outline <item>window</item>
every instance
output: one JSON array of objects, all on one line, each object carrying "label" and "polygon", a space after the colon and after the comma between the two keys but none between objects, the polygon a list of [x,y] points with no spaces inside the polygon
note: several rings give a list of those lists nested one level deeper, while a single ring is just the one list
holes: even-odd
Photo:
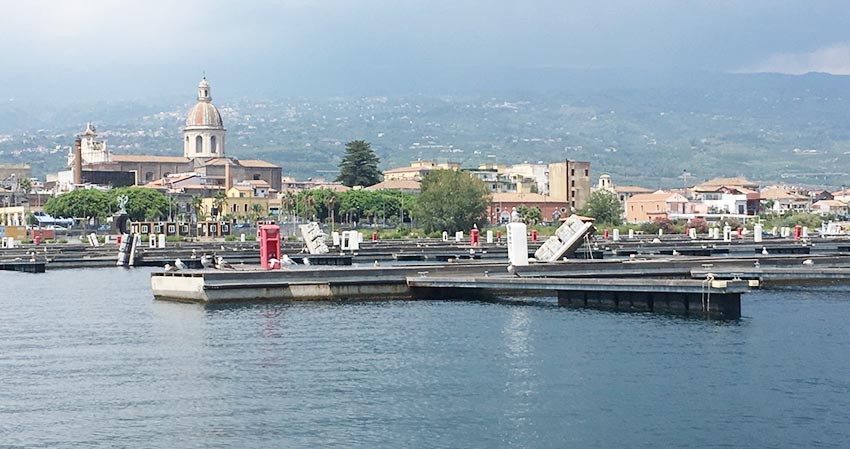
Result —
[{"label": "window", "polygon": [[260,174],[255,174],[257,173],[253,174],[252,178],[254,179],[252,180],[260,180],[261,178]]},{"label": "window", "polygon": [[149,172],[151,171],[145,173],[145,181],[152,181],[153,179],[153,172]]},{"label": "window", "polygon": [[217,146],[216,136],[211,136],[210,141],[211,153],[216,154],[217,152]]},{"label": "window", "polygon": [[575,169],[571,169],[571,176],[575,176]]},{"label": "window", "polygon": [[572,180],[571,183],[571,187],[575,187],[575,180]]},{"label": "window", "polygon": [[244,212],[248,212],[248,208],[249,209],[247,202],[245,205],[244,203]]},{"label": "window", "polygon": [[589,169],[585,169],[585,173],[584,175],[585,177],[589,177]]},{"label": "window", "polygon": [[202,153],[202,138],[201,136],[197,136],[195,140],[195,149],[196,153]]}]

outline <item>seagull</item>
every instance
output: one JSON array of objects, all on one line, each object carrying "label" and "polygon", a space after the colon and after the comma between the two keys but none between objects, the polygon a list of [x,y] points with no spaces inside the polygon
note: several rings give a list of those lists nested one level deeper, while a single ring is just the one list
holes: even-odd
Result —
[{"label": "seagull", "polygon": [[753,265],[756,269],[760,268],[760,263],[757,261],[755,261]]},{"label": "seagull", "polygon": [[673,257],[674,256],[678,256],[682,254],[679,252],[678,252],[675,248],[672,252]]},{"label": "seagull", "polygon": [[763,247],[762,251],[762,255],[768,255],[769,253],[767,249],[765,248],[767,247]]},{"label": "seagull", "polygon": [[215,267],[220,270],[225,269],[234,269],[231,264],[225,261],[222,256],[217,256],[216,259],[216,263]]},{"label": "seagull", "polygon": [[303,264],[308,266],[311,265],[309,258],[305,257],[303,259]]},{"label": "seagull", "polygon": [[268,261],[270,266],[273,269],[277,267],[275,266],[281,266],[281,261],[273,257],[270,257]]},{"label": "seagull", "polygon": [[507,268],[508,273],[512,275],[517,277],[521,277],[519,273],[517,271],[515,267],[511,264],[509,264]]},{"label": "seagull", "polygon": [[179,271],[179,268],[175,266],[169,265],[171,264],[166,263],[164,267],[164,272],[169,273],[171,273]]},{"label": "seagull", "polygon": [[802,262],[802,265],[808,266],[812,266],[814,265],[814,261],[811,259],[807,259]]},{"label": "seagull", "polygon": [[285,254],[283,254],[281,259],[281,263],[283,264],[290,265],[294,265],[297,263],[287,255]]},{"label": "seagull", "polygon": [[194,259],[195,257],[196,259],[196,249],[192,249],[191,257]]},{"label": "seagull", "polygon": [[376,267],[380,266],[379,261],[377,260],[375,260],[373,264],[374,267]]},{"label": "seagull", "polygon": [[184,264],[180,258],[176,258],[178,259],[175,259],[174,264],[176,268],[182,270],[182,269],[186,269],[186,265]]},{"label": "seagull", "polygon": [[201,257],[200,262],[202,267],[206,269],[213,268],[215,268],[215,263],[213,257],[206,254],[205,254]]}]

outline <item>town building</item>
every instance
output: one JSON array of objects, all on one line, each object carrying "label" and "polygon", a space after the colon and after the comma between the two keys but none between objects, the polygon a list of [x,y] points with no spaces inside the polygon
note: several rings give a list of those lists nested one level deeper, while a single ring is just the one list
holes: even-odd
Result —
[{"label": "town building", "polygon": [[704,204],[708,214],[750,216],[759,214],[760,208],[760,196],[758,190],[758,184],[742,178],[715,178],[704,183],[697,185],[690,189],[694,201]]},{"label": "town building", "polygon": [[832,216],[841,217],[841,219],[846,219],[846,217],[850,216],[850,208],[847,203],[836,200],[821,200],[812,204],[811,211],[822,216]]},{"label": "town building", "polygon": [[805,212],[809,211],[812,204],[810,197],[788,191],[782,188],[772,188],[761,191],[760,197],[765,207],[765,212],[771,212],[776,214],[783,215],[789,212]]},{"label": "town building", "polygon": [[133,185],[144,185],[177,173],[198,172],[208,184],[222,186],[243,180],[266,181],[276,192],[281,190],[281,167],[262,160],[241,160],[226,156],[226,132],[219,111],[212,103],[211,89],[208,81],[204,77],[198,85],[197,102],[188,112],[183,133],[183,156],[113,154],[105,141],[98,141],[95,126],[89,123],[84,132],[74,141],[74,147],[68,155],[69,166],[71,170],[59,173],[57,181],[66,191],[86,182],[94,183],[95,178],[105,185],[120,186],[131,180]]},{"label": "town building", "polygon": [[563,202],[569,205],[570,213],[583,208],[590,196],[591,191],[590,170],[590,163],[577,161],[566,160],[548,164],[549,171],[548,178],[548,188],[549,196],[555,200]]},{"label": "town building", "polygon": [[627,223],[640,223],[651,222],[659,218],[671,218],[672,216],[688,214],[692,211],[689,200],[679,193],[659,190],[657,192],[645,194],[636,194],[627,199],[625,203],[625,214]]},{"label": "town building", "polygon": [[523,206],[530,208],[538,207],[541,212],[541,217],[544,222],[557,222],[570,215],[569,209],[570,205],[565,201],[556,199],[549,196],[533,193],[494,193],[487,209],[488,219],[490,223],[497,224],[503,224],[511,221],[512,212]]},{"label": "town building", "polygon": [[384,180],[408,180],[421,181],[429,172],[437,170],[460,170],[460,164],[451,162],[439,163],[432,161],[416,161],[411,163],[409,167],[401,167],[388,170],[383,172]]}]

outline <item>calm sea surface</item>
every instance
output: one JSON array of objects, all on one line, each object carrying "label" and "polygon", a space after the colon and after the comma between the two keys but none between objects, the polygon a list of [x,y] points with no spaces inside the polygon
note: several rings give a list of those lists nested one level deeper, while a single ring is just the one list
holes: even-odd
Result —
[{"label": "calm sea surface", "polygon": [[743,320],[718,322],[662,316],[570,310],[543,299],[531,302],[401,302],[273,304],[208,307],[152,301],[148,270],[97,269],[57,271],[36,275],[0,271],[0,447],[149,447],[153,448],[382,447],[503,447],[558,448],[770,447],[781,448],[850,447],[850,291],[754,292],[744,297]]}]

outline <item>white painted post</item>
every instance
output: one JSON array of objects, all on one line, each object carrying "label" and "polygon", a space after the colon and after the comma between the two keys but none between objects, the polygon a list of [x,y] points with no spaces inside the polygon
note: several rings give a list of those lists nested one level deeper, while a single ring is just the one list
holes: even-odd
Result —
[{"label": "white painted post", "polygon": [[334,247],[340,246],[341,242],[341,236],[339,232],[338,231],[334,231],[333,233],[332,231],[332,243]]},{"label": "white painted post", "polygon": [[486,233],[486,243],[491,244],[493,243],[494,239],[494,235],[492,230],[487,230]]},{"label": "white painted post", "polygon": [[753,232],[754,234],[753,238],[756,243],[762,242],[762,236],[763,228],[761,224],[756,224],[755,223]]},{"label": "white painted post", "polygon": [[663,229],[659,229],[658,231],[658,235],[659,237],[663,236]]},{"label": "white painted post", "polygon": [[689,237],[692,239],[696,239],[697,237],[697,230],[694,228],[689,228],[688,233]]},{"label": "white painted post", "polygon": [[158,237],[158,248],[162,249],[166,248],[166,235],[164,234],[159,234]]},{"label": "white painted post", "polygon": [[513,222],[506,225],[508,257],[511,265],[516,266],[528,266],[528,245],[526,233],[527,228],[524,223],[517,222]]},{"label": "white painted post", "polygon": [[731,242],[731,227],[727,225],[728,226],[724,226],[723,231],[723,238],[724,242]]},{"label": "white painted post", "polygon": [[351,231],[352,233],[349,240],[349,249],[353,251],[357,251],[363,238],[359,231]]},{"label": "white painted post", "polygon": [[149,248],[156,248],[157,244],[156,243],[156,235],[154,234],[149,234]]},{"label": "white painted post", "polygon": [[442,241],[447,242],[448,240],[448,235],[447,231],[443,231],[442,236]]},{"label": "white painted post", "polygon": [[464,232],[462,231],[457,231],[455,235],[455,240],[456,242],[460,242],[462,241],[464,236]]},{"label": "white painted post", "polygon": [[805,226],[802,229],[802,233],[801,237],[804,238],[808,238],[809,228]]},{"label": "white painted post", "polygon": [[634,229],[629,229],[628,232],[628,239],[632,240],[633,238],[634,240]]},{"label": "white painted post", "polygon": [[620,240],[620,236],[619,229],[614,228],[612,232],[612,240],[614,241],[618,241]]},{"label": "white painted post", "polygon": [[240,236],[240,242],[245,242],[246,240],[246,235],[243,233],[241,233]]}]

